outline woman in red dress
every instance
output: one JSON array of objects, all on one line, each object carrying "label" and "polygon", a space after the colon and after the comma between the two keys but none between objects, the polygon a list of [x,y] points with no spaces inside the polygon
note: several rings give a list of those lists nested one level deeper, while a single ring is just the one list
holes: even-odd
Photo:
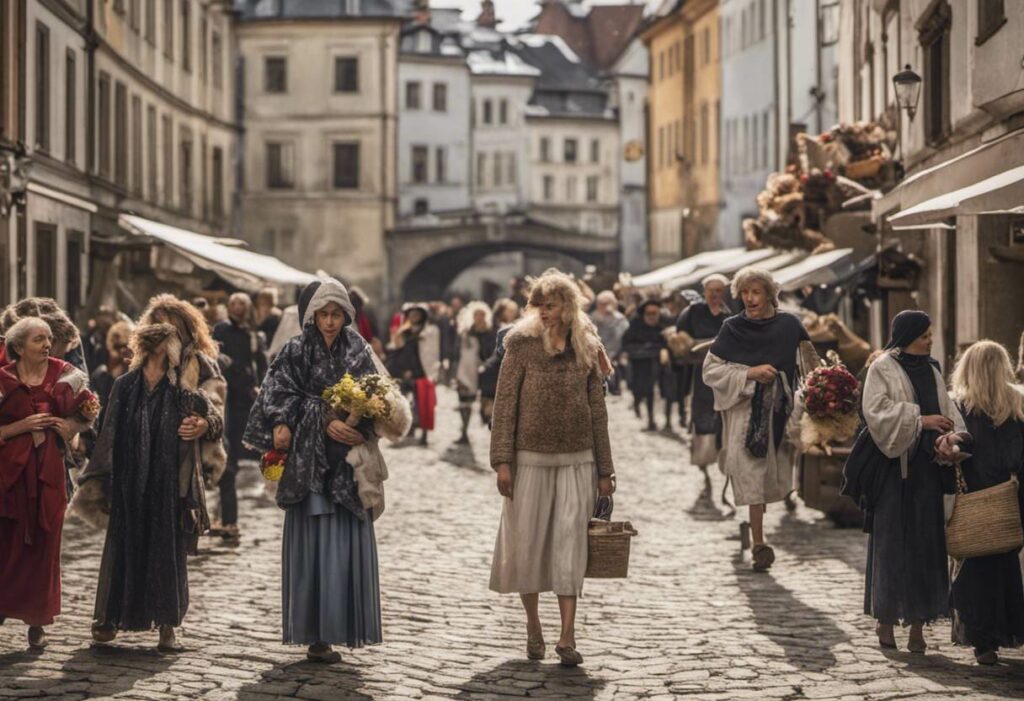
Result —
[{"label": "woman in red dress", "polygon": [[29,626],[28,639],[31,648],[42,649],[47,645],[43,626],[49,625],[60,612],[61,598],[60,555],[62,529],[67,499],[64,447],[74,434],[94,421],[100,406],[88,388],[85,374],[62,360],[49,357],[54,338],[45,320],[33,317],[19,321],[6,333],[6,351],[11,362],[0,368],[0,622],[7,617],[24,621]]}]

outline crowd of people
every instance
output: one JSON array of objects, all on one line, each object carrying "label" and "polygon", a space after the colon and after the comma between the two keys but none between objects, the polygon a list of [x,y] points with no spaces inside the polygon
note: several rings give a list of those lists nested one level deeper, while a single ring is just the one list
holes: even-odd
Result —
[{"label": "crowd of people", "polygon": [[[70,509],[106,532],[95,601],[92,638],[108,644],[122,631],[157,630],[160,651],[180,650],[176,632],[189,609],[188,558],[206,535],[237,545],[243,535],[236,484],[240,470],[272,450],[288,456],[274,496],[286,515],[282,540],[282,639],[306,646],[308,660],[330,662],[340,658],[334,646],[358,647],[383,641],[374,521],[383,511],[381,438],[429,441],[437,422],[438,387],[457,393],[458,444],[467,444],[474,419],[490,429],[490,459],[503,503],[489,578],[492,591],[519,594],[524,609],[527,657],[540,660],[547,654],[537,597],[549,591],[557,596],[562,625],[554,650],[563,666],[579,665],[574,621],[587,567],[587,529],[599,497],[611,496],[617,484],[606,402],[627,392],[641,429],[689,435],[664,445],[703,471],[716,464],[727,477],[736,506],[747,506],[752,568],[763,573],[776,561],[764,529],[765,509],[791,497],[796,456],[805,450],[793,425],[804,410],[802,354],[812,340],[806,319],[780,307],[779,288],[767,270],[747,267],[732,276],[708,275],[696,290],[663,296],[617,287],[596,292],[586,281],[551,269],[527,284],[519,280],[494,304],[464,298],[403,304],[381,336],[366,294],[330,278],[310,284],[283,310],[273,290],[182,300],[166,293],[155,296],[136,319],[104,308],[80,330],[52,299],[29,298],[8,306],[0,318],[0,617],[25,621],[31,648],[46,647],[46,629],[60,612],[60,544],[65,512]],[[889,341],[862,369],[862,425],[850,460],[881,466],[864,513],[869,536],[864,612],[876,619],[879,645],[896,647],[895,625],[910,626],[908,650],[925,652],[924,625],[951,617],[953,641],[973,647],[979,664],[993,664],[1000,648],[1024,645],[1024,587],[1016,551],[955,561],[950,569],[945,538],[945,496],[975,492],[1022,477],[1024,445],[1024,337],[1017,368],[1001,345],[982,340],[962,352],[948,387],[931,352],[931,320],[921,311],[907,311],[893,318]],[[341,380],[378,374],[394,379],[394,410],[381,418],[341,419],[321,397]],[[216,493],[216,519],[207,502]]]}]

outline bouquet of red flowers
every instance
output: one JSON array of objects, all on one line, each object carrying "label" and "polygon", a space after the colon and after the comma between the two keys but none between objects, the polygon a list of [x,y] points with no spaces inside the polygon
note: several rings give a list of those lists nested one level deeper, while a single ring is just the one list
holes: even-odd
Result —
[{"label": "bouquet of red flowers", "polygon": [[275,449],[272,449],[263,454],[261,461],[261,471],[265,479],[269,482],[279,482],[283,475],[287,458],[287,452]]},{"label": "bouquet of red flowers", "polygon": [[805,412],[801,418],[801,441],[804,446],[817,446],[830,454],[830,444],[844,442],[852,438],[859,422],[859,404],[860,388],[858,380],[845,367],[834,353],[830,353],[830,362],[809,372],[804,382],[803,393]]}]

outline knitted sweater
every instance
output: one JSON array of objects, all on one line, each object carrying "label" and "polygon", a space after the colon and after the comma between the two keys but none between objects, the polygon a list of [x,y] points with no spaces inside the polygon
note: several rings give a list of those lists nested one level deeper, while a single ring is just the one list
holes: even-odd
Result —
[{"label": "knitted sweater", "polygon": [[505,463],[514,464],[516,450],[523,450],[544,453],[570,453],[590,449],[593,453],[600,477],[611,476],[614,472],[608,431],[603,379],[596,365],[589,370],[578,364],[570,344],[563,353],[548,354],[541,338],[516,333],[508,339],[506,353],[501,366],[493,411],[493,424],[490,449],[492,468]]}]

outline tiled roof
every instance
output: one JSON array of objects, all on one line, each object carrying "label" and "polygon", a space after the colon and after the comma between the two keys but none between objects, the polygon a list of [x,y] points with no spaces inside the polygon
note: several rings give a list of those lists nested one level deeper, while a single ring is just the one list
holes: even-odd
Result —
[{"label": "tiled roof", "polygon": [[277,19],[333,18],[378,17],[405,16],[411,13],[411,0],[235,0],[235,8],[242,20]]}]

